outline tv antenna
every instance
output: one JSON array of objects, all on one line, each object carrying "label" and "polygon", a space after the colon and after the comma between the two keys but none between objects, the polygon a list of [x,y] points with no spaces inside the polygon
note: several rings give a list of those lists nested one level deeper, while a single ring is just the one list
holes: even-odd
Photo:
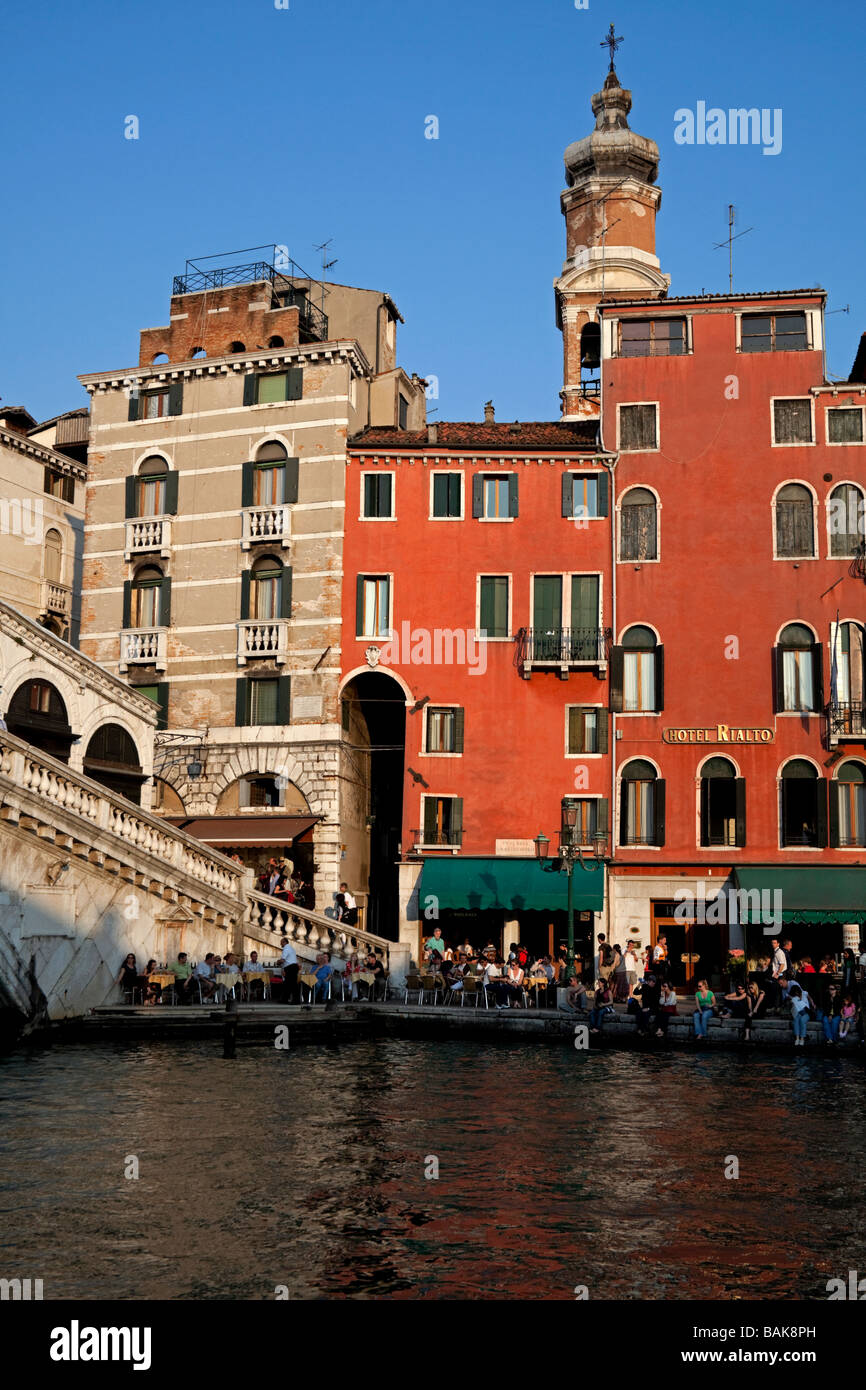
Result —
[{"label": "tv antenna", "polygon": [[844,313],[848,314],[850,311],[850,304],[837,310],[825,311],[825,317],[834,314],[840,313]]},{"label": "tv antenna", "polygon": [[327,260],[327,249],[333,240],[333,237],[325,242],[314,247],[321,252],[322,264],[322,273],[324,273],[338,263],[338,258]]},{"label": "tv antenna", "polygon": [[728,237],[723,242],[714,244],[714,249],[721,249],[727,246],[729,251],[729,293],[733,293],[733,256],[732,245],[733,241],[747,234],[755,228],[751,227],[740,233],[734,235],[735,213],[734,205],[730,204],[728,208],[728,214],[729,232]]}]

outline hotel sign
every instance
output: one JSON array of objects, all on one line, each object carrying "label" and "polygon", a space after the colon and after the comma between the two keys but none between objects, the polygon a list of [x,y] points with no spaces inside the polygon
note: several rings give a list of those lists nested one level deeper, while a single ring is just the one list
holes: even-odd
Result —
[{"label": "hotel sign", "polygon": [[719,723],[709,727],[667,728],[662,730],[662,741],[669,744],[769,744],[774,742],[775,732],[773,728],[737,727]]}]

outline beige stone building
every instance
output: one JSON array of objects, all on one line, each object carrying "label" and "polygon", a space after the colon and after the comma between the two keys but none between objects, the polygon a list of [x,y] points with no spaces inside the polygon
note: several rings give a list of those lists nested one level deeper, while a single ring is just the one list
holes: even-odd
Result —
[{"label": "beige stone building", "polygon": [[[63,441],[56,438],[62,417],[42,428],[25,409],[0,406],[0,598],[74,645],[78,641],[80,576],[83,551],[86,449],[61,452]],[[60,434],[82,433],[79,424],[73,431],[61,425]],[[87,434],[85,409],[84,440]],[[74,412],[77,420],[83,412]]]},{"label": "beige stone building", "polygon": [[194,267],[175,280],[167,325],[142,330],[138,365],[80,377],[92,400],[82,605],[82,647],[88,655],[151,697],[161,710],[152,805],[197,836],[256,867],[277,852],[289,855],[300,878],[314,882],[316,907],[328,906],[342,876],[343,735],[338,699],[341,653],[341,590],[347,437],[376,422],[417,430],[425,421],[425,382],[400,370],[396,361],[397,308],[387,294],[310,280],[288,269],[257,263],[204,272]]}]

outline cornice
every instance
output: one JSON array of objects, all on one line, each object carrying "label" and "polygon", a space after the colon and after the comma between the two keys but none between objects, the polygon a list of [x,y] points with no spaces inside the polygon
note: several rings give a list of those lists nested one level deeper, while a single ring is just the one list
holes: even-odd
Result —
[{"label": "cornice", "polygon": [[86,465],[73,460],[43,444],[37,442],[12,430],[0,427],[0,444],[32,458],[45,465],[50,465],[55,471],[72,476],[80,481],[86,481],[88,474]]},{"label": "cornice", "polygon": [[372,375],[371,367],[360,345],[355,340],[338,340],[322,344],[311,344],[285,349],[269,349],[215,358],[199,358],[173,363],[150,364],[110,371],[80,375],[78,379],[90,394],[135,386],[156,386],[163,383],[245,374],[252,369],[262,369],[293,363],[347,361],[357,377],[368,377]]}]

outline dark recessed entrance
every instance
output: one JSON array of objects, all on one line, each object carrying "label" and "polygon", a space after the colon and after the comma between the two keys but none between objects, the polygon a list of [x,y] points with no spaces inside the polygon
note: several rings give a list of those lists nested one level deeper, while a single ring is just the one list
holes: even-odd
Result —
[{"label": "dark recessed entrance", "polygon": [[14,693],[6,717],[8,731],[62,762],[68,762],[70,749],[75,737],[70,727],[64,701],[54,686],[41,678],[27,681]]}]

